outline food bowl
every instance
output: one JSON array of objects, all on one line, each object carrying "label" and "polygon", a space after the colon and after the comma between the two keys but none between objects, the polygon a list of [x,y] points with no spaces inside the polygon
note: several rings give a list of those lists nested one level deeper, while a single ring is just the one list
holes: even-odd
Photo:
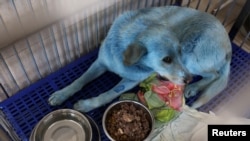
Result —
[{"label": "food bowl", "polygon": [[103,128],[106,135],[110,140],[114,141],[132,141],[134,140],[139,141],[146,140],[152,132],[153,131],[154,123],[154,118],[148,108],[139,102],[131,100],[121,100],[123,101],[118,101],[112,104],[105,110],[102,121]]},{"label": "food bowl", "polygon": [[90,123],[87,117],[83,114],[77,111],[70,109],[59,109],[48,114],[40,120],[33,130],[30,137],[30,141],[91,141],[92,139],[92,128]]}]

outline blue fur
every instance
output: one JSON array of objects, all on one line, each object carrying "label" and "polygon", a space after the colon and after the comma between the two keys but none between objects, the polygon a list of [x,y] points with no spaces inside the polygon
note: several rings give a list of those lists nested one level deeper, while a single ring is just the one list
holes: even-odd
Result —
[{"label": "blue fur", "polygon": [[[209,14],[188,8],[173,6],[165,6],[167,7],[150,8],[134,11],[128,11],[117,18],[114,22],[107,36],[101,45],[98,58],[85,73],[71,84],[61,90],[57,91],[50,96],[49,101],[50,105],[59,105],[89,82],[101,75],[106,71],[111,71],[119,75],[123,78],[121,82],[117,84],[114,88],[95,97],[89,99],[81,100],[75,104],[74,109],[81,111],[86,112],[110,102],[124,92],[134,87],[154,72],[178,84],[185,84],[190,81],[190,77],[195,75],[203,77],[202,79],[192,84],[187,84],[185,91],[185,95],[187,98],[201,92],[201,97],[191,105],[195,108],[202,106],[220,92],[226,87],[230,71],[231,53],[232,53],[230,41],[228,35],[223,26],[216,18]],[[163,61],[166,56],[171,57],[171,63],[167,63]]]}]

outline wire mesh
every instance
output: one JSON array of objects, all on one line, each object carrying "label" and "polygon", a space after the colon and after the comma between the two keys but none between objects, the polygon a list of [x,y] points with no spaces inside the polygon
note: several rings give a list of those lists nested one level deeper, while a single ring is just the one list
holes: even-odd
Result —
[{"label": "wire mesh", "polygon": [[[28,10],[28,15],[32,17],[33,22],[36,24],[40,22],[39,16],[43,14],[49,17],[45,20],[50,20],[53,16],[53,12],[61,11],[60,5],[65,6],[61,3],[65,1],[59,1],[55,7],[50,6],[51,1],[40,1],[36,2],[31,0],[24,0],[24,4],[19,1],[12,0],[4,4],[7,5],[11,8],[11,13],[17,23],[19,34],[24,35],[18,41],[16,36],[12,37],[14,42],[10,43],[11,44],[0,42],[2,44],[0,52],[1,58],[1,71],[0,75],[1,77],[0,81],[7,92],[9,96],[11,96],[20,90],[28,86],[38,80],[45,77],[49,74],[71,62],[95,48],[97,48],[107,33],[110,26],[116,17],[125,11],[147,7],[168,5],[176,3],[174,1],[152,0],[131,1],[133,0],[111,0],[104,2],[98,1],[97,5],[89,7],[86,9],[82,9],[69,16],[61,16],[64,17],[57,21],[51,20],[52,24],[45,25],[50,22],[45,23],[41,29],[36,31],[36,29],[32,23],[30,23],[30,28],[34,30],[26,37],[27,33],[23,33],[27,28],[26,23],[28,20],[25,14]],[[4,33],[11,37],[12,32],[8,26],[6,26],[7,20],[5,16],[1,21]],[[37,6],[46,9],[41,11],[36,10]]]},{"label": "wire mesh", "polygon": [[[20,138],[27,140],[31,130],[38,120],[54,108],[48,106],[46,102],[39,100],[46,99],[53,90],[61,88],[80,75],[91,61],[88,61],[84,64],[78,61],[87,61],[84,57],[94,50],[98,48],[105,37],[113,21],[122,13],[128,10],[134,10],[149,7],[153,7],[169,5],[177,5],[189,7],[210,13],[217,17],[227,29],[232,41],[242,48],[250,45],[249,40],[250,32],[246,30],[244,34],[240,31],[245,18],[249,13],[250,2],[246,0],[239,1],[233,0],[129,0],[81,0],[83,1],[73,0],[69,1],[63,0],[5,0],[0,2],[0,101],[5,113],[17,132]],[[249,54],[235,48],[234,55],[236,62],[232,63],[233,74],[239,78],[248,78],[249,74]],[[244,79],[244,84],[234,76],[230,88],[217,97],[215,101],[204,106],[201,110],[208,111],[217,106],[218,103],[223,103],[234,96],[226,93],[236,93],[236,91],[250,82]],[[93,86],[93,91],[108,89],[110,87],[105,84],[112,84],[119,79],[112,74],[108,74]],[[89,114],[100,124],[100,116],[105,108],[100,108],[101,112],[97,111]],[[79,96],[71,100],[63,107],[72,107],[72,103],[83,96]],[[37,105],[26,106],[26,103],[40,103]],[[58,77],[52,80],[50,75]],[[91,96],[90,92],[84,96]],[[34,118],[32,113],[36,113]],[[237,82],[237,86],[233,85]],[[36,114],[37,109],[40,109]],[[26,117],[30,122],[27,122]]]}]

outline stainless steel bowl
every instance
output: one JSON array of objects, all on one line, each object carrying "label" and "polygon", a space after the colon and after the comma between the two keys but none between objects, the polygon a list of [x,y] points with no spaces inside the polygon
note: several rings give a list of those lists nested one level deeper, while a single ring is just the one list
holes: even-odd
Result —
[{"label": "stainless steel bowl", "polygon": [[35,127],[32,132],[30,137],[30,141],[91,141],[92,139],[92,128],[90,123],[87,117],[83,114],[77,111],[70,109],[62,109],[51,112],[44,117],[43,117]]},{"label": "stainless steel bowl", "polygon": [[107,122],[106,122],[110,115],[111,115],[112,111],[120,108],[121,104],[125,103],[129,103],[134,105],[137,108],[135,109],[140,109],[144,111],[147,115],[146,117],[147,119],[150,123],[150,132],[146,138],[143,140],[148,140],[153,131],[154,127],[154,118],[152,114],[148,108],[141,103],[136,101],[130,100],[120,100],[122,101],[118,101],[112,104],[105,110],[102,120],[102,124],[104,131],[106,135],[110,140],[115,141],[108,132],[106,126],[107,128]]}]

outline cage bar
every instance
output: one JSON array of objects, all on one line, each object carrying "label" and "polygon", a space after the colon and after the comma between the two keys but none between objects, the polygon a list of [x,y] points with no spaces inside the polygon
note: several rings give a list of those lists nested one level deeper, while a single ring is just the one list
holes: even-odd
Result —
[{"label": "cage bar", "polygon": [[[207,12],[217,17],[226,28],[232,43],[233,49],[232,75],[230,79],[229,87],[211,102],[200,109],[203,111],[208,111],[212,109],[219,111],[221,107],[226,106],[238,95],[240,90],[250,84],[249,65],[250,57],[249,53],[245,50],[249,44],[250,31],[243,38],[240,31],[245,19],[249,13],[250,5],[250,1],[222,0],[218,1],[212,0],[108,0],[104,1],[98,0],[94,0],[90,1],[86,0],[81,1],[75,0],[68,1],[64,0],[5,0],[0,7],[1,14],[0,19],[0,104],[0,108],[20,139],[26,141],[28,139],[32,129],[35,125],[45,114],[58,108],[72,108],[73,103],[82,98],[88,98],[111,88],[120,78],[116,75],[111,73],[107,73],[98,80],[96,80],[86,88],[79,92],[71,99],[59,107],[52,107],[48,105],[47,100],[49,95],[56,90],[64,87],[82,74],[96,58],[101,43],[107,34],[114,20],[121,14],[129,10],[133,10],[150,7],[156,7],[168,5],[184,6]],[[105,106],[86,114],[93,118],[98,124],[100,129],[102,128],[100,119],[106,107]],[[239,13],[236,17],[232,17],[235,8],[239,8]],[[107,140],[102,130],[102,140]],[[186,103],[192,103],[193,99],[189,99]],[[239,44],[235,39],[241,37]],[[246,110],[244,115],[248,115],[249,111]]]}]

